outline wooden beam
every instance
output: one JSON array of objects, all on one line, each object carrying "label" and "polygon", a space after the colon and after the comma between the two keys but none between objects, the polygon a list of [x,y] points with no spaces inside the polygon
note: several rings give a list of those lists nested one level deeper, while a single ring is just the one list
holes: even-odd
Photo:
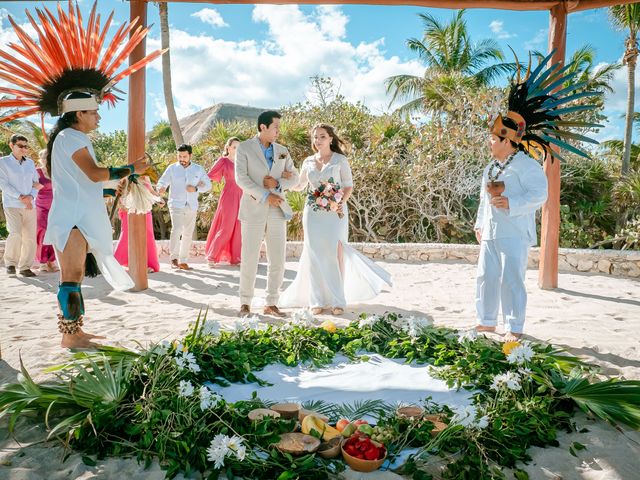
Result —
[{"label": "wooden beam", "polygon": [[[146,96],[146,69],[142,68],[129,77],[128,116],[128,162],[131,163],[144,156],[145,148],[145,118]],[[135,284],[134,291],[140,291],[148,288],[147,262],[146,219],[144,214],[128,214],[128,259],[129,273]],[[147,26],[147,1],[133,0],[130,3],[130,18],[132,22],[138,16],[140,26]],[[129,65],[131,65],[144,57],[146,53],[146,39],[143,39],[135,48],[129,57]]]},{"label": "wooden beam", "polygon": [[[548,198],[542,209],[542,224],[539,273],[538,284],[541,289],[553,289],[558,287],[558,255],[560,220],[560,160],[545,160],[544,169],[548,182]],[[549,51],[555,51],[550,62],[564,65],[566,46],[567,12],[563,4],[551,9],[548,43]]]},{"label": "wooden beam", "polygon": [[388,5],[393,6],[414,6],[438,8],[457,9],[483,8],[521,11],[550,10],[562,4],[567,12],[579,11],[597,8],[609,7],[615,5],[634,3],[638,0],[484,0],[358,0],[234,0],[153,0],[168,3],[197,3],[220,4],[336,4]]}]

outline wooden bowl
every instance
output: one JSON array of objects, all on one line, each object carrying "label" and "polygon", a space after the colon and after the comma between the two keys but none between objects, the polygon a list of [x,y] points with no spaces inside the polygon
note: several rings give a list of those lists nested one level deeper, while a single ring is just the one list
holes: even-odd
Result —
[{"label": "wooden bowl", "polygon": [[280,435],[280,441],[274,445],[279,451],[293,455],[303,455],[317,451],[321,443],[320,440],[310,435],[295,432],[293,433],[287,433]]},{"label": "wooden bowl", "polygon": [[346,453],[341,444],[341,450],[344,461],[347,463],[352,470],[360,472],[372,472],[379,469],[382,466],[386,459],[389,451],[385,449],[385,454],[383,458],[378,460],[365,460],[354,457]]},{"label": "wooden bowl", "polygon": [[298,418],[300,407],[297,403],[279,403],[271,406],[270,409],[280,414],[281,418],[286,419],[293,419]]},{"label": "wooden bowl", "polygon": [[314,411],[304,409],[300,409],[298,414],[298,418],[299,422],[302,422],[306,416],[311,415],[313,415],[326,423],[330,422],[329,421],[329,417],[326,416]]},{"label": "wooden bowl", "polygon": [[417,420],[421,419],[424,415],[424,409],[418,406],[407,406],[398,408],[396,412],[398,416],[409,419],[413,419]]},{"label": "wooden bowl", "polygon": [[492,197],[501,196],[505,189],[505,182],[503,181],[491,181],[487,183],[487,187],[486,187],[488,192]]},{"label": "wooden bowl", "polygon": [[449,426],[443,421],[446,417],[442,414],[426,414],[423,418],[429,421],[434,424],[434,428],[432,429],[431,434],[434,438],[436,436]]},{"label": "wooden bowl", "polygon": [[260,408],[256,409],[250,411],[247,416],[252,421],[259,421],[265,418],[265,417],[280,418],[280,413],[269,409]]},{"label": "wooden bowl", "polygon": [[321,443],[317,451],[318,455],[323,458],[328,459],[336,458],[340,454],[341,450],[341,446],[343,441],[343,437],[335,437],[330,440],[326,442]]}]

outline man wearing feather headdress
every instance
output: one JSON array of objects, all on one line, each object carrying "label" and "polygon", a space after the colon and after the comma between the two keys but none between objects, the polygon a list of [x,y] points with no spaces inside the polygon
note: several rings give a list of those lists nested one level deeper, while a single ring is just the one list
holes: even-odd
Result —
[{"label": "man wearing feather headdress", "polygon": [[112,91],[116,83],[161,55],[163,51],[156,51],[120,72],[115,72],[146,34],[148,29],[135,24],[122,24],[115,33],[112,43],[103,50],[104,41],[113,17],[112,13],[101,30],[100,16],[94,3],[87,25],[83,27],[80,7],[69,1],[67,13],[59,4],[57,18],[47,9],[35,11],[40,23],[27,11],[27,16],[38,37],[39,43],[32,39],[9,17],[11,23],[22,45],[10,44],[17,57],[0,50],[0,77],[12,84],[13,88],[0,87],[0,92],[14,97],[0,99],[0,107],[17,107],[18,111],[0,119],[5,122],[37,113],[60,117],[49,135],[47,147],[47,168],[51,175],[53,200],[49,215],[45,242],[53,246],[60,266],[60,282],[57,295],[59,308],[58,327],[62,335],[61,346],[68,348],[91,348],[96,346],[92,341],[96,336],[82,332],[84,305],[81,286],[84,275],[95,275],[98,267],[113,288],[125,290],[134,286],[133,281],[113,257],[112,230],[103,199],[103,182],[146,172],[148,165],[144,158],[126,166],[105,168],[98,165],[88,133],[96,129],[100,119],[98,109],[102,101],[113,103],[116,99]]},{"label": "man wearing feather headdress", "polygon": [[489,144],[493,160],[483,171],[480,194],[480,203],[474,229],[481,247],[478,263],[476,295],[477,331],[495,331],[499,308],[502,310],[506,341],[514,341],[523,334],[527,298],[525,279],[529,249],[537,243],[535,214],[547,199],[547,180],[541,165],[531,156],[548,161],[563,158],[550,147],[561,148],[583,156],[589,155],[568,142],[569,139],[597,143],[592,139],[567,131],[566,127],[590,128],[599,126],[582,122],[562,121],[561,115],[583,110],[593,109],[594,105],[567,105],[576,100],[601,94],[593,91],[574,92],[585,85],[571,85],[570,79],[575,73],[565,74],[571,64],[561,68],[558,64],[545,68],[552,54],[549,54],[530,75],[530,68],[524,80],[520,81],[520,72],[510,88],[507,114],[497,116],[490,126]]}]

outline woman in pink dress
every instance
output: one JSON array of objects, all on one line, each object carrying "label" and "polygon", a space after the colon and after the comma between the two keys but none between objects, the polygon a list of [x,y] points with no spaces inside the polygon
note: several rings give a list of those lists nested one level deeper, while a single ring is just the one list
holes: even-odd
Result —
[{"label": "woman in pink dress", "polygon": [[222,157],[218,159],[208,173],[209,178],[216,183],[224,179],[225,183],[212,224],[208,233],[205,250],[208,261],[212,264],[230,264],[234,265],[240,263],[241,242],[241,229],[238,217],[239,204],[243,192],[235,182],[234,165],[236,150],[240,139],[231,136],[226,142]]},{"label": "woman in pink dress", "polygon": [[36,237],[37,243],[36,256],[36,260],[41,264],[40,271],[56,272],[58,269],[55,263],[56,261],[55,252],[52,246],[43,244],[44,237],[47,227],[49,211],[51,207],[53,196],[52,184],[46,169],[46,156],[47,150],[44,149],[39,152],[40,166],[37,170],[39,177],[39,188],[35,203],[37,216],[37,232]]},{"label": "woman in pink dress", "polygon": [[[114,252],[114,256],[121,265],[127,267],[128,265],[128,213],[126,209],[119,209],[119,217],[121,221],[121,231],[116,248]],[[149,272],[158,272],[160,268],[153,227],[152,212],[146,213],[146,228],[147,250],[147,266]],[[150,191],[155,195],[157,195],[150,183],[147,177],[141,176],[139,178]]]}]

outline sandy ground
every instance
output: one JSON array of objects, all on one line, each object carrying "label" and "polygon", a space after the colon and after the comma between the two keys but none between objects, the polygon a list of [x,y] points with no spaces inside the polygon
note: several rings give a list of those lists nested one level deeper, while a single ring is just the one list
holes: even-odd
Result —
[{"label": "sandy ground", "polygon": [[[573,353],[601,366],[605,375],[620,375],[628,379],[640,379],[640,281],[596,275],[561,274],[557,291],[543,291],[537,288],[537,271],[528,271],[527,278],[529,297],[528,318],[525,331],[531,339],[563,346]],[[84,330],[107,335],[110,344],[125,346],[181,336],[200,310],[209,307],[209,315],[222,321],[234,321],[237,307],[238,268],[229,266],[212,269],[204,264],[195,264],[192,272],[171,271],[165,261],[160,272],[149,275],[149,290],[141,292],[112,292],[102,278],[88,279],[83,288],[87,312]],[[68,359],[68,353],[60,348],[55,321],[57,274],[43,273],[35,278],[7,277],[3,271],[0,277],[0,344],[3,350],[0,365],[0,383],[15,381],[20,357],[35,379],[45,378],[41,370]],[[390,311],[431,317],[436,324],[465,329],[474,324],[474,266],[460,263],[437,263],[417,264],[380,262],[394,277],[394,287],[370,302],[349,307],[343,319],[355,319],[360,312],[379,313]],[[587,427],[585,434],[560,435],[560,448],[531,449],[533,461],[523,467],[533,479],[635,480],[640,477],[640,432],[619,431],[608,425],[577,415],[578,428]],[[4,419],[0,424],[0,479],[152,479],[165,477],[157,464],[146,470],[134,460],[108,459],[93,467],[84,466],[80,454],[73,454],[62,464],[63,448],[43,442],[44,427],[25,421],[19,423],[17,440],[9,437]],[[568,448],[576,441],[588,447],[573,457]],[[292,280],[295,274],[296,261],[287,264],[286,281]],[[257,290],[265,287],[265,268],[260,266]]]}]

